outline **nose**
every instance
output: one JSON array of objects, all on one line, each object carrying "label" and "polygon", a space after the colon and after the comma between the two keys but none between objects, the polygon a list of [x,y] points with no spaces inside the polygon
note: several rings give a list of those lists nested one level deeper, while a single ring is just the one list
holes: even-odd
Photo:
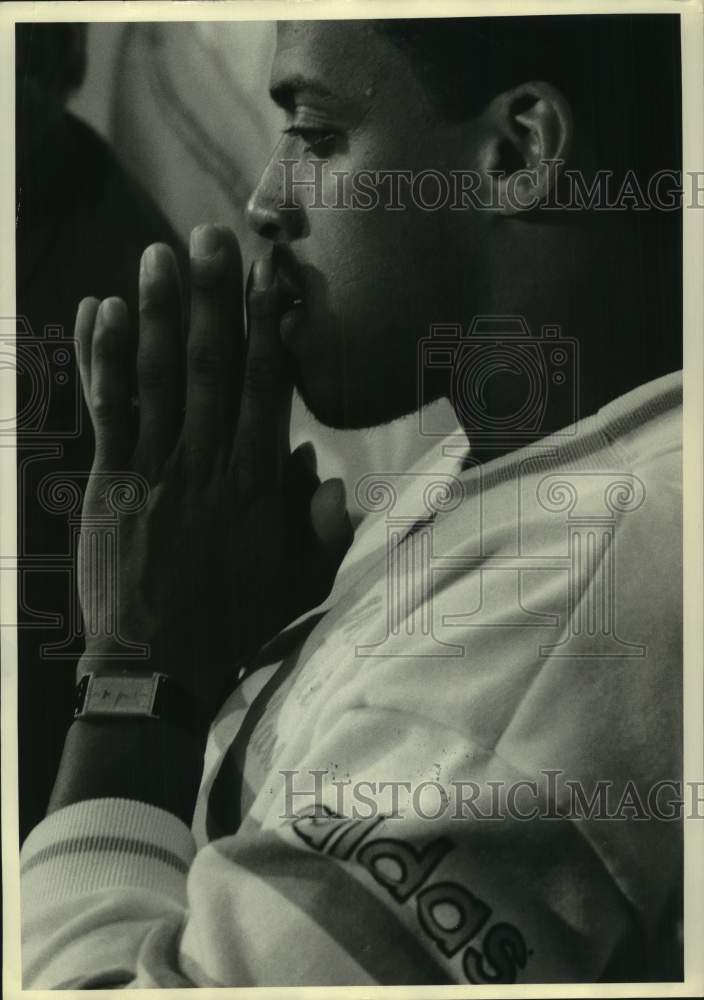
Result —
[{"label": "nose", "polygon": [[246,212],[247,223],[258,235],[273,242],[289,242],[301,237],[304,231],[305,219],[302,207],[296,202],[284,202],[282,165],[275,155],[268,163],[247,203]]}]

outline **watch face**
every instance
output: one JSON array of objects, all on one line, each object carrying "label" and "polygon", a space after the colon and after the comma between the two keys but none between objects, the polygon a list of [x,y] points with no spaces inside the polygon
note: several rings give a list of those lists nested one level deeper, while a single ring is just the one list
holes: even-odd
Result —
[{"label": "watch face", "polygon": [[88,713],[105,713],[114,714],[118,713],[147,715],[151,712],[155,690],[155,679],[131,676],[119,677],[106,677],[94,676],[87,692],[83,712]]}]

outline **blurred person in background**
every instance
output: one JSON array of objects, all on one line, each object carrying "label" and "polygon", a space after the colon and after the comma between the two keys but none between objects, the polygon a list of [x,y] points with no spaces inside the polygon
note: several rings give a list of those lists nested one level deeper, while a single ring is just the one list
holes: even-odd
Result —
[{"label": "blurred person in background", "polygon": [[[16,31],[16,292],[19,343],[17,352],[19,529],[18,553],[24,560],[19,612],[20,815],[22,837],[33,827],[45,811],[64,734],[56,722],[56,706],[71,711],[74,665],[58,647],[72,627],[77,596],[74,581],[52,570],[70,545],[65,521],[36,500],[38,483],[47,475],[81,476],[90,470],[94,443],[90,419],[81,399],[72,336],[76,302],[89,287],[101,298],[116,291],[135,310],[138,302],[135,276],[145,244],[165,239],[185,266],[187,259],[182,241],[136,180],[125,169],[105,141],[86,123],[67,110],[66,103],[81,88],[86,72],[86,24],[18,24]],[[59,370],[50,366],[58,346],[46,331],[63,331],[68,349]],[[32,359],[47,345],[48,381],[38,385]],[[38,428],[34,423],[34,396],[40,392],[47,413]],[[51,647],[48,658],[41,653],[44,646]],[[56,375],[67,382],[58,387]]]}]

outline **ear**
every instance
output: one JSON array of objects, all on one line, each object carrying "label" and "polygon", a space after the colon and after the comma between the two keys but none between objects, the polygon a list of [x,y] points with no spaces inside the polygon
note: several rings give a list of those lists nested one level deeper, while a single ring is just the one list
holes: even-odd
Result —
[{"label": "ear", "polygon": [[488,128],[483,143],[482,157],[484,169],[498,187],[496,199],[492,199],[493,206],[503,215],[515,215],[539,206],[553,190],[561,169],[569,154],[573,138],[573,121],[569,103],[558,89],[546,82],[532,80],[494,98],[482,116]]}]

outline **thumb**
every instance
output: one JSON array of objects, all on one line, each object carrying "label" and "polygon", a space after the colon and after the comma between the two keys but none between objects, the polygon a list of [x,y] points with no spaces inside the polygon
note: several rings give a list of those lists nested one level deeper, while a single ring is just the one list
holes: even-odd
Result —
[{"label": "thumb", "polygon": [[247,307],[249,330],[239,418],[234,453],[241,499],[245,501],[266,490],[279,488],[289,453],[289,428],[293,385],[279,334],[280,311],[271,256],[255,260],[252,267]]},{"label": "thumb", "polygon": [[337,477],[326,481],[318,487],[312,498],[310,507],[311,523],[315,535],[327,557],[338,566],[352,543],[354,533],[346,507],[346,493],[343,481]]}]

